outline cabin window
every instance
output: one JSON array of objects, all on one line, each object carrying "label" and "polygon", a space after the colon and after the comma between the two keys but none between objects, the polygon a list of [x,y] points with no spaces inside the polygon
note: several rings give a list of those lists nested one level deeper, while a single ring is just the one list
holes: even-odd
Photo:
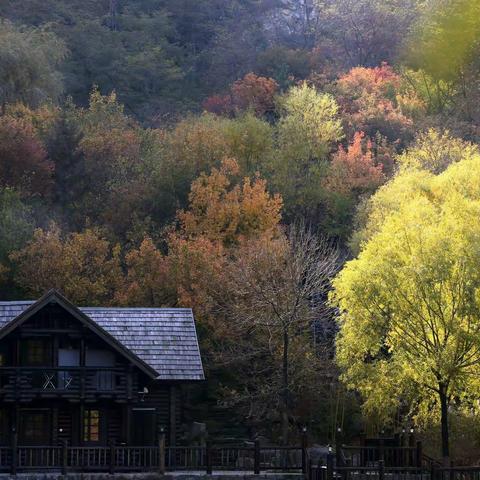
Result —
[{"label": "cabin window", "polygon": [[45,366],[49,364],[49,346],[48,342],[44,339],[27,339],[22,342],[22,352],[23,364],[29,366]]},{"label": "cabin window", "polygon": [[[86,361],[85,359],[86,366],[99,368],[95,375],[95,385],[98,391],[110,391],[114,390],[117,384],[115,373],[110,368],[115,366],[115,357],[114,353],[106,350],[90,349],[86,351]],[[105,366],[105,369],[100,368]]]},{"label": "cabin window", "polygon": [[100,410],[89,409],[85,410],[84,419],[84,429],[83,438],[84,442],[98,442],[100,439]]},{"label": "cabin window", "polygon": [[32,445],[47,444],[49,440],[50,427],[49,426],[49,416],[48,411],[24,411],[21,416],[20,441],[25,445]]}]

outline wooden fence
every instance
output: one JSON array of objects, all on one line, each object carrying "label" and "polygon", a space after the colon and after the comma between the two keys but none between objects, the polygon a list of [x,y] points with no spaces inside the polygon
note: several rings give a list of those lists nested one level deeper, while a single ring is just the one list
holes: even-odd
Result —
[{"label": "wooden fence", "polygon": [[140,447],[111,445],[107,447],[73,446],[65,444],[61,446],[30,446],[0,447],[0,472],[9,472],[14,475],[18,472],[39,471],[80,472],[116,472],[155,471],[161,473],[168,471],[203,471],[211,474],[214,470],[231,471],[250,471],[257,474],[263,471],[307,471],[305,450],[301,447],[263,447],[256,441],[252,447],[236,446],[208,445],[204,447],[166,447],[162,438],[158,446],[144,446]]},{"label": "wooden fence", "polygon": [[398,465],[387,464],[385,459],[378,457],[382,455],[368,456],[368,460],[361,465],[341,461],[338,449],[335,454],[327,454],[326,462],[322,460],[315,464],[309,460],[306,474],[307,480],[480,480],[480,466],[444,466],[439,462],[424,455],[413,460],[410,452],[405,458],[403,449],[398,447],[391,447],[392,456],[386,456],[390,461],[393,457],[395,448],[399,449],[400,454],[398,458],[402,461]]},{"label": "wooden fence", "polygon": [[336,451],[337,452],[336,459],[338,465],[354,467],[368,467],[377,465],[381,459],[384,463],[385,467],[420,467],[424,459],[421,442],[417,442],[414,446],[379,446],[374,447],[368,446],[337,446]]}]

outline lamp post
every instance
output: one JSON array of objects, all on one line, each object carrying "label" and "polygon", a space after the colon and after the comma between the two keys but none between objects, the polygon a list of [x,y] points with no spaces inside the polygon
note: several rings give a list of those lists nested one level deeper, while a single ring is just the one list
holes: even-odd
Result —
[{"label": "lamp post", "polygon": [[305,475],[307,472],[307,454],[308,442],[307,431],[307,427],[305,424],[302,428],[301,442],[302,452],[302,473]]},{"label": "lamp post", "polygon": [[342,440],[342,428],[339,426],[336,431],[336,439],[335,437],[336,442],[336,446],[335,450],[336,456],[336,462],[337,466],[341,466],[342,464],[341,448]]}]

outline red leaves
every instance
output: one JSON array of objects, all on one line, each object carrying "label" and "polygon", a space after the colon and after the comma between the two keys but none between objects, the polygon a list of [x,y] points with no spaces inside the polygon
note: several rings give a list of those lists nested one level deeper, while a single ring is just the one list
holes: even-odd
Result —
[{"label": "red leaves", "polygon": [[252,107],[255,112],[259,116],[263,115],[267,112],[273,110],[274,106],[274,97],[279,85],[272,79],[258,76],[253,73],[248,73],[243,79],[235,81],[231,88],[233,103],[238,110],[246,110]]},{"label": "red leaves", "polygon": [[38,137],[31,123],[25,120],[3,115],[0,119],[0,186],[10,186],[19,190],[25,195],[46,195],[50,193],[53,182],[54,164],[48,160],[46,150],[42,142]]},{"label": "red leaves", "polygon": [[208,112],[213,113],[217,115],[222,115],[226,116],[230,115],[233,110],[231,95],[213,95],[204,100],[202,104],[203,109]]},{"label": "red leaves", "polygon": [[274,109],[274,98],[279,86],[274,79],[258,76],[253,73],[249,73],[241,79],[234,82],[230,88],[230,93],[225,95],[214,95],[206,99],[203,103],[203,108],[209,112],[221,115],[228,115],[237,112],[242,112],[250,109],[254,111],[257,116],[262,116]]},{"label": "red leaves", "polygon": [[332,191],[347,194],[351,192],[359,192],[367,190],[373,190],[383,183],[385,179],[383,172],[383,165],[375,162],[372,143],[370,139],[365,137],[364,132],[356,132],[353,140],[346,150],[341,146],[333,158],[331,165],[331,171],[327,181],[327,188]]},{"label": "red leaves", "polygon": [[403,98],[402,78],[387,64],[383,63],[380,67],[373,68],[355,67],[337,81],[338,99],[343,111],[346,125],[352,133],[356,131],[363,131],[372,137],[378,132],[393,142],[399,139],[408,140],[413,134],[413,122],[409,115],[402,110]]}]

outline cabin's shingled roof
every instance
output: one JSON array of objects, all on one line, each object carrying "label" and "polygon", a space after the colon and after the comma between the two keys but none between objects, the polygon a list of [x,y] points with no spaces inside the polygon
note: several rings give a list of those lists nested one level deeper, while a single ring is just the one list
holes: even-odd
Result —
[{"label": "cabin's shingled roof", "polygon": [[[130,351],[157,372],[159,380],[203,380],[204,376],[196,332],[193,314],[190,309],[171,308],[125,308],[79,307],[80,311],[86,315]],[[31,305],[36,302],[28,301],[0,302],[0,331]]]}]

